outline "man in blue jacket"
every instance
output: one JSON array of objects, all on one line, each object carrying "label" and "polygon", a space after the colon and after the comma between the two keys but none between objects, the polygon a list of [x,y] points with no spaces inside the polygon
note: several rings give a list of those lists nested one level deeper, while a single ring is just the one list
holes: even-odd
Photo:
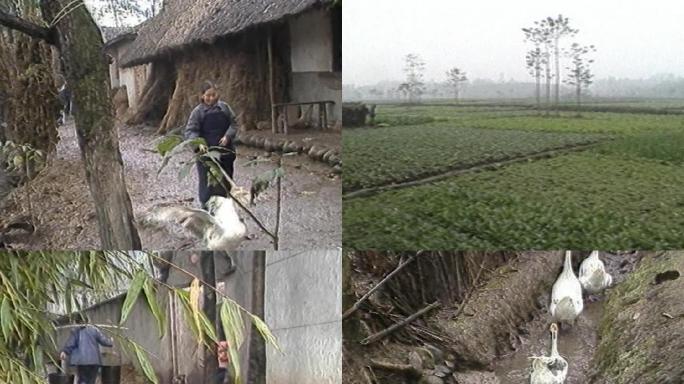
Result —
[{"label": "man in blue jacket", "polygon": [[[96,380],[100,366],[102,365],[99,346],[113,347],[112,339],[104,335],[100,330],[93,326],[89,325],[81,325],[73,330],[69,338],[60,355],[61,360],[65,360],[69,359],[69,364],[77,367],[78,384],[94,384]],[[79,324],[83,324],[83,319],[76,317]]]}]

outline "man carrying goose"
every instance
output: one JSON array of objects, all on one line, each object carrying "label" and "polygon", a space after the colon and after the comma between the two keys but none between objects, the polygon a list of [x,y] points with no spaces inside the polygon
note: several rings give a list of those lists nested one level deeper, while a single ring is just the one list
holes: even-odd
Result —
[{"label": "man carrying goose", "polygon": [[553,286],[549,310],[553,322],[550,329],[551,335],[551,356],[532,356],[532,372],[530,378],[530,384],[563,384],[567,375],[568,363],[558,352],[557,345],[558,325],[555,323],[568,323],[572,325],[582,312],[584,308],[582,293],[583,290],[589,294],[598,294],[612,284],[612,276],[608,274],[603,263],[599,258],[599,251],[594,251],[581,264],[578,278],[572,267],[572,258],[571,251],[565,251],[565,257],[563,269]]}]

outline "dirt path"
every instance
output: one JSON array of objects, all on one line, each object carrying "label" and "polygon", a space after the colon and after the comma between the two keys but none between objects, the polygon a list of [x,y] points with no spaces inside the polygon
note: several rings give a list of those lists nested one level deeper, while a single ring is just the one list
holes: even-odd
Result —
[{"label": "dirt path", "polygon": [[[559,353],[569,362],[569,370],[565,384],[582,384],[587,382],[591,373],[591,363],[598,344],[598,331],[603,311],[604,302],[602,296],[598,301],[592,302],[585,301],[585,307],[576,325],[571,328],[567,327],[560,331],[558,345]],[[529,382],[530,364],[528,357],[533,356],[548,355],[550,342],[548,328],[550,324],[548,312],[543,311],[534,315],[533,320],[523,325],[520,348],[512,354],[500,359],[494,368],[494,372],[499,380],[500,384],[512,384],[525,383]],[[602,259],[611,273],[618,283],[623,280],[636,261],[636,256],[602,254]]]},{"label": "dirt path", "polygon": [[[3,219],[26,213],[27,208],[23,198],[29,191],[34,199],[33,211],[39,218],[38,230],[31,238],[13,240],[12,245],[17,248],[32,249],[99,249],[99,240],[94,210],[86,184],[73,124],[60,128],[60,141],[56,153],[49,161],[49,166],[33,182],[14,191],[8,199],[7,214],[3,213]],[[303,154],[284,158],[285,177],[283,181],[283,210],[281,222],[281,249],[336,247],[341,246],[341,181],[328,166],[311,160]],[[178,176],[179,164],[175,160],[157,177],[157,171],[161,158],[150,150],[156,137],[153,127],[133,127],[121,126],[120,131],[120,146],[125,167],[127,185],[137,221],[151,208],[161,204],[196,206],[197,176],[195,171],[181,181]],[[249,189],[252,178],[275,167],[276,159],[261,151],[243,146],[239,148],[235,171],[236,183]],[[174,249],[200,247],[198,242],[182,233],[171,233],[139,227],[144,249]],[[269,229],[275,222],[275,190],[269,190],[253,210]],[[240,249],[273,249],[270,239],[243,213],[242,215],[253,238],[243,243]],[[247,162],[258,157],[261,161],[255,165],[245,166]]]}]

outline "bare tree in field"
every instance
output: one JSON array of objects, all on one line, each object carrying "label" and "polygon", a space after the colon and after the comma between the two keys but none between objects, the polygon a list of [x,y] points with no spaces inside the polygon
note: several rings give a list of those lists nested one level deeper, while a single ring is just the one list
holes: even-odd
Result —
[{"label": "bare tree in field", "polygon": [[425,91],[425,86],[423,80],[423,73],[425,69],[425,64],[418,54],[409,54],[405,56],[405,66],[404,71],[406,74],[406,82],[401,84],[398,90],[405,93],[408,95],[409,103],[414,103],[419,101],[420,97]]},{"label": "bare tree in field", "polygon": [[557,18],[548,17],[540,24],[548,30],[553,50],[555,73],[555,81],[554,104],[557,108],[559,104],[560,86],[561,75],[560,74],[560,63],[561,49],[560,44],[562,38],[573,36],[579,31],[569,26],[569,18],[563,16],[559,14]]},{"label": "bare tree in field", "polygon": [[551,45],[550,30],[542,25],[542,21],[535,21],[533,27],[527,28],[523,28],[522,30],[525,35],[525,40],[533,43],[535,50],[539,52],[540,58],[540,78],[541,76],[541,67],[543,67],[545,75],[545,94],[546,114],[549,114],[551,91],[551,80],[550,53]]},{"label": "bare tree in field", "polygon": [[162,0],[148,0],[144,1],[136,0],[89,0],[88,5],[93,11],[93,15],[97,20],[100,25],[108,25],[112,19],[115,27],[120,27],[146,20],[154,16],[160,11],[162,4]]},{"label": "bare tree in field", "polygon": [[456,67],[455,67],[446,72],[448,84],[453,88],[455,98],[457,104],[459,100],[460,84],[468,80],[465,72]]},{"label": "bare tree in field", "polygon": [[543,65],[548,63],[544,55],[539,46],[537,46],[528,52],[526,56],[526,64],[528,71],[535,79],[535,91],[536,109],[539,110],[541,109],[541,78]]},{"label": "bare tree in field", "polygon": [[569,72],[564,82],[567,84],[575,87],[576,99],[578,110],[577,115],[580,115],[579,107],[581,106],[581,98],[582,90],[585,89],[592,84],[594,75],[591,72],[589,66],[595,60],[586,58],[588,54],[596,51],[594,45],[582,46],[577,43],[573,43],[570,49],[569,54],[572,60],[572,65],[566,68]]}]

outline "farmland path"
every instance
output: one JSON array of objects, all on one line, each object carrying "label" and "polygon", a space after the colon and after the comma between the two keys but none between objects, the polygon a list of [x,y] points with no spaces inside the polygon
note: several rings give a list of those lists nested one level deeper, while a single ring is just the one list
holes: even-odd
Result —
[{"label": "farmland path", "polygon": [[555,148],[502,160],[494,161],[490,161],[469,165],[465,168],[456,168],[449,171],[423,177],[413,180],[398,183],[394,182],[389,184],[365,188],[356,190],[343,194],[343,199],[351,199],[371,196],[377,194],[391,190],[400,189],[432,183],[460,175],[498,169],[502,167],[531,160],[535,160],[554,157],[573,152],[577,152],[586,150],[604,142],[603,140],[587,144],[573,145],[560,148]]}]

